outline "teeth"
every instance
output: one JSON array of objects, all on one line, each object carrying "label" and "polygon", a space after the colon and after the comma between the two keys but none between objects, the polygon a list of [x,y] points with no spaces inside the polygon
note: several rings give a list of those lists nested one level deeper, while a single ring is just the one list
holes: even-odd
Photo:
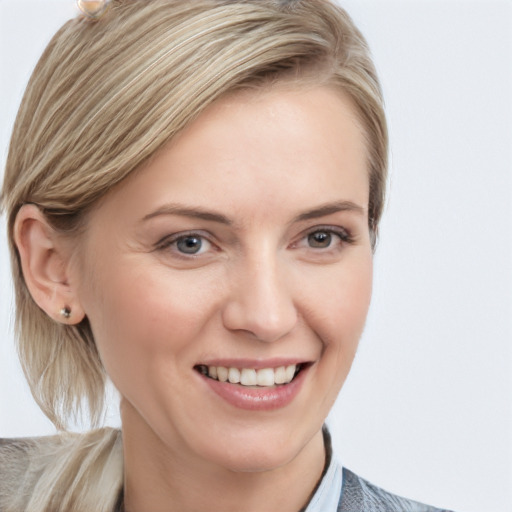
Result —
[{"label": "teeth", "polygon": [[277,368],[276,369],[274,373],[274,378],[275,384],[282,384],[286,382],[287,382],[287,380],[286,367],[282,366]]},{"label": "teeth", "polygon": [[211,366],[199,366],[199,372],[221,382],[229,382],[233,384],[240,384],[246,386],[250,386],[271,387],[275,385],[287,384],[292,381],[296,374],[298,369],[298,365],[292,364],[292,365],[261,369],[257,370],[249,368],[240,369],[232,367],[228,368],[220,366],[219,367]]},{"label": "teeth", "polygon": [[288,366],[287,366],[285,371],[286,373],[286,382],[288,382],[292,380],[295,374],[296,368],[296,366],[294,365],[290,365]]},{"label": "teeth", "polygon": [[228,375],[228,379],[230,383],[235,384],[240,383],[240,372],[241,371],[236,368],[229,368]]},{"label": "teeth", "polygon": [[270,368],[268,368],[264,369],[258,370],[257,375],[257,382],[259,386],[273,386],[275,383],[274,370]]},{"label": "teeth", "polygon": [[257,377],[257,372],[253,369],[242,369],[241,372],[240,382],[242,385],[249,386],[253,386],[257,384],[258,383],[259,384]]},{"label": "teeth", "polygon": [[[222,382],[227,382],[228,378],[228,369],[224,367],[216,367],[217,376],[217,379]],[[215,372],[210,369],[215,367],[208,367],[209,369],[209,376],[215,379],[214,374]]]}]

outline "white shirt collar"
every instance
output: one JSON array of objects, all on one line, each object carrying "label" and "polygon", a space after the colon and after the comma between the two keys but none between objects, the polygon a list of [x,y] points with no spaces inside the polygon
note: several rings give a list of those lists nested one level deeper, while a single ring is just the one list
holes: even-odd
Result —
[{"label": "white shirt collar", "polygon": [[[342,467],[335,454],[331,452],[331,459],[328,467],[315,493],[309,503],[304,512],[337,512],[341,494],[343,481],[343,474]],[[328,444],[330,450],[330,438]]]}]

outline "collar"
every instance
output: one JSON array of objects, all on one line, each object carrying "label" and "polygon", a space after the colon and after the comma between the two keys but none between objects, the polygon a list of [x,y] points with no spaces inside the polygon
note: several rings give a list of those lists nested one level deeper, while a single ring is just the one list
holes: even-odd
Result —
[{"label": "collar", "polygon": [[331,438],[326,426],[324,426],[323,431],[326,456],[326,466],[321,479],[315,490],[313,495],[303,512],[337,512],[342,490],[343,478],[343,474],[342,467],[335,455],[333,455]]}]

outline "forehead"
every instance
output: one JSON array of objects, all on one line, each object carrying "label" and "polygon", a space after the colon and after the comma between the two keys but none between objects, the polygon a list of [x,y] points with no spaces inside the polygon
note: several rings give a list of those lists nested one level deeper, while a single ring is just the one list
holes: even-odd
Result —
[{"label": "forehead", "polygon": [[[284,81],[267,87],[239,91],[225,95],[211,104],[195,121],[191,123],[170,142],[169,147],[180,147],[185,150],[187,142],[194,138],[216,139],[220,142],[223,138],[232,136],[232,130],[236,132],[237,137],[250,145],[259,141],[269,143],[272,138],[283,151],[282,140],[291,144],[309,141],[329,150],[341,150],[347,154],[350,147],[365,152],[365,142],[364,129],[352,100],[348,95],[338,87],[327,85],[323,86]],[[309,148],[308,144],[304,148],[304,154]]]},{"label": "forehead", "polygon": [[245,91],[228,95],[215,102],[140,169],[119,186],[111,196],[119,207],[144,203],[147,207],[164,202],[199,202],[208,208],[224,208],[233,212],[244,209],[254,215],[263,215],[261,204],[274,208],[273,213],[292,203],[322,203],[344,199],[356,202],[366,208],[368,203],[368,170],[365,138],[351,101],[338,90],[330,87],[298,88],[280,87],[262,91]]}]

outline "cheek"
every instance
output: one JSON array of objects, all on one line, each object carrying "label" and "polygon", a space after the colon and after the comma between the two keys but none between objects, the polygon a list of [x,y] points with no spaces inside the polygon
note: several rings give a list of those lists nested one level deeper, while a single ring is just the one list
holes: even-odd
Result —
[{"label": "cheek", "polygon": [[344,265],[332,270],[326,269],[323,277],[311,285],[305,293],[309,298],[310,308],[313,313],[313,327],[321,336],[326,345],[335,345],[340,349],[344,349],[351,345],[356,345],[363,329],[370,303],[372,290],[372,258],[371,253],[363,253],[353,258]]},{"label": "cheek", "polygon": [[322,279],[323,287],[314,287],[314,291],[310,289],[308,294],[310,298],[310,326],[322,341],[324,354],[322,360],[324,378],[330,380],[334,393],[338,392],[346,377],[352,364],[365,323],[370,303],[372,290],[372,260],[371,251],[359,255],[348,264],[333,271]]},{"label": "cheek", "polygon": [[137,269],[130,265],[117,265],[115,272],[98,273],[95,277],[96,282],[103,283],[97,293],[88,294],[88,314],[101,358],[108,374],[118,388],[122,391],[126,383],[141,383],[163,369],[159,368],[165,360],[165,371],[171,371],[174,364],[187,357],[193,339],[197,338],[208,317],[208,308],[205,302],[206,287],[194,287],[188,282],[183,282],[179,279],[170,279],[167,272],[152,273],[146,269]]},{"label": "cheek", "polygon": [[338,292],[337,311],[332,318],[339,318],[341,324],[339,328],[346,333],[356,346],[363,330],[371,300],[372,288],[372,260],[370,255],[366,260],[364,259],[359,260],[353,271],[347,275],[345,275]]},{"label": "cheek", "polygon": [[314,395],[311,399],[311,414],[323,421],[332,407],[350,371],[364,327],[371,298],[372,284],[372,250],[354,251],[349,258],[333,266],[315,270],[315,280],[303,272],[296,280],[302,284],[301,304],[304,321],[308,329],[314,332],[315,336],[321,343],[321,355],[317,365],[313,367]]}]

